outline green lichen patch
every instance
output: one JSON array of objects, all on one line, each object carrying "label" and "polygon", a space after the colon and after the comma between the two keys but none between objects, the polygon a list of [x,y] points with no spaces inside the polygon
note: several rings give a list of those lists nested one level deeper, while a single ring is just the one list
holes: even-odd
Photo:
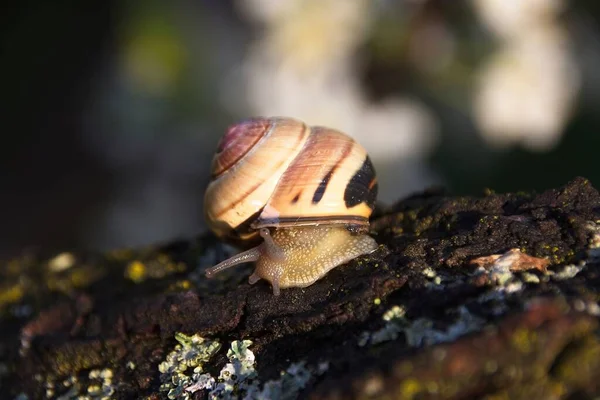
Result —
[{"label": "green lichen patch", "polygon": [[[186,390],[190,387],[194,389],[198,387],[198,381],[204,379],[203,367],[221,347],[220,343],[216,341],[206,339],[196,334],[191,336],[188,336],[182,333],[176,333],[175,338],[179,343],[175,346],[174,350],[167,355],[166,360],[159,364],[158,368],[161,374],[161,382],[160,391],[166,394],[169,399],[188,399],[193,391]],[[212,387],[212,382],[205,382],[205,387]]]},{"label": "green lichen patch", "polygon": [[218,342],[206,339],[196,335],[189,336],[179,333],[175,336],[179,343],[175,348],[159,366],[162,384],[160,390],[170,399],[190,399],[193,394],[201,390],[206,391],[208,398],[212,400],[223,399],[234,399],[243,398],[249,400],[289,400],[297,398],[298,394],[307,384],[314,374],[322,374],[328,369],[328,363],[321,363],[315,368],[308,368],[304,361],[293,363],[285,370],[281,372],[279,379],[261,383],[256,368],[255,354],[249,349],[253,342],[249,340],[237,340],[232,342],[227,352],[228,361],[222,368],[216,378],[204,370],[204,365],[210,362],[212,357],[218,352],[220,346]]}]

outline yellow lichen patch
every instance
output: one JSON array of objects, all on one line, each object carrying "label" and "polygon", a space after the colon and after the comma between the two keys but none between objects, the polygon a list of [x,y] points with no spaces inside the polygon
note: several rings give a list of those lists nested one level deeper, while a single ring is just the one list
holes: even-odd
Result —
[{"label": "yellow lichen patch", "polygon": [[106,257],[113,260],[118,261],[125,261],[130,259],[133,257],[133,253],[132,249],[126,248],[122,248],[124,249],[116,249],[106,253]]},{"label": "yellow lichen patch", "polygon": [[71,293],[73,288],[78,288],[87,287],[102,276],[104,272],[90,265],[85,265],[80,267],[69,270],[69,272],[66,276],[63,274],[53,274],[49,276],[48,275],[47,284],[48,289],[60,291],[67,293]]},{"label": "yellow lichen patch", "polygon": [[45,393],[47,398],[92,399],[97,399],[102,400],[114,398],[115,390],[115,385],[113,381],[113,372],[109,368],[101,370],[97,369],[89,371],[88,379],[81,380],[79,372],[73,371],[73,374],[66,378],[61,380],[55,380],[56,377],[46,375],[45,380],[41,375],[37,381],[42,382],[46,389]]},{"label": "yellow lichen patch", "polygon": [[170,273],[184,272],[187,268],[186,264],[182,262],[175,263],[170,261],[166,266],[167,272]]},{"label": "yellow lichen patch", "polygon": [[140,283],[148,279],[161,279],[171,274],[185,271],[187,267],[185,263],[181,262],[173,262],[168,254],[160,253],[155,256],[155,258],[145,258],[143,257],[131,260],[125,268],[124,274],[125,278],[130,280],[136,283]]},{"label": "yellow lichen patch", "polygon": [[167,264],[171,262],[169,255],[162,253],[160,254],[158,254],[157,257],[158,262],[165,264]]},{"label": "yellow lichen patch", "polygon": [[192,287],[192,283],[188,280],[181,280],[169,285],[167,291],[171,291],[175,292],[188,290]]},{"label": "yellow lichen patch", "polygon": [[23,287],[19,284],[14,285],[0,289],[0,309],[9,304],[17,302],[21,300],[24,295]]},{"label": "yellow lichen patch", "polygon": [[392,233],[396,235],[399,235],[404,233],[404,229],[401,227],[396,227],[392,228]]},{"label": "yellow lichen patch", "polygon": [[510,400],[509,394],[506,392],[498,392],[500,393],[496,393],[490,394],[486,396],[485,397],[486,400]]},{"label": "yellow lichen patch", "polygon": [[566,387],[562,382],[550,381],[548,384],[552,394],[557,398],[563,398],[567,392],[567,388]]},{"label": "yellow lichen patch", "polygon": [[423,391],[423,388],[419,381],[412,379],[405,379],[400,386],[400,391],[401,397],[399,398],[406,399],[411,399]]},{"label": "yellow lichen patch", "polygon": [[590,376],[594,376],[600,365],[600,343],[596,337],[592,334],[573,342],[562,355],[559,362],[555,365],[553,370],[558,381],[562,382],[568,386],[575,387],[582,385]]},{"label": "yellow lichen patch", "polygon": [[14,276],[21,275],[25,270],[33,265],[35,261],[30,255],[23,255],[23,256],[9,260],[5,265],[5,274]]},{"label": "yellow lichen patch", "polygon": [[138,260],[134,260],[129,263],[126,268],[125,273],[125,277],[131,280],[136,283],[139,283],[145,280],[147,276],[147,269],[144,263]]},{"label": "yellow lichen patch", "polygon": [[5,268],[7,273],[13,275],[11,274],[18,273],[21,269],[21,264],[18,259],[11,259],[5,264]]},{"label": "yellow lichen patch", "polygon": [[438,382],[434,381],[427,381],[426,383],[425,381],[425,386],[428,393],[432,394],[436,394],[439,393],[439,386]]},{"label": "yellow lichen patch", "polygon": [[515,331],[511,337],[511,341],[514,347],[518,350],[523,353],[528,353],[534,350],[538,340],[538,336],[535,332],[528,329],[519,329]]},{"label": "yellow lichen patch", "polygon": [[189,289],[191,286],[191,282],[188,280],[184,280],[180,282],[180,287],[183,289]]}]

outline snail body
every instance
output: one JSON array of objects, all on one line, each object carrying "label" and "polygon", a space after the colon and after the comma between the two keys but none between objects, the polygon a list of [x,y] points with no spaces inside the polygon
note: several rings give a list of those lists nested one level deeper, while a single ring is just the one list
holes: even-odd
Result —
[{"label": "snail body", "polygon": [[249,279],[250,285],[262,278],[270,282],[275,295],[279,294],[280,288],[309,286],[335,267],[376,249],[378,244],[368,235],[369,221],[377,195],[377,182],[373,166],[364,148],[347,135],[329,128],[308,126],[300,121],[288,118],[256,118],[240,122],[230,127],[220,143],[212,165],[212,178],[205,195],[205,216],[210,227],[220,238],[238,243],[263,240],[258,246],[237,255],[207,270],[206,275],[210,277],[227,268],[246,262],[256,262],[256,269]]}]

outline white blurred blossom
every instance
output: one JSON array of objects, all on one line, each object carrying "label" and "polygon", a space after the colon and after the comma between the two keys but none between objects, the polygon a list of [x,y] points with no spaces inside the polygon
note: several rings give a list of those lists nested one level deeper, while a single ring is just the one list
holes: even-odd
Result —
[{"label": "white blurred blossom", "polygon": [[428,109],[411,99],[392,98],[384,102],[367,106],[362,110],[356,131],[352,133],[354,137],[360,138],[367,150],[378,155],[379,159],[385,161],[393,161],[397,159],[410,159],[419,158],[430,151],[435,142],[434,133],[437,127]]},{"label": "white blurred blossom", "polygon": [[472,0],[475,10],[488,28],[496,35],[501,38],[508,39],[515,36],[520,36],[523,31],[530,29],[534,29],[541,25],[554,25],[556,16],[565,6],[565,0]]},{"label": "white blurred blossom", "polygon": [[281,68],[293,70],[300,74],[309,74],[314,71],[315,67],[322,69],[335,68],[335,64],[349,61],[348,56],[366,35],[368,24],[371,20],[369,2],[365,0],[357,0],[350,2],[343,0],[298,0],[289,2],[296,5],[291,11],[270,21],[262,44],[268,53],[284,57],[278,57],[281,62]]},{"label": "white blurred blossom", "polygon": [[484,21],[500,36],[500,47],[492,54],[479,72],[473,107],[476,121],[486,140],[497,146],[520,144],[532,150],[542,151],[550,149],[559,141],[574,104],[580,85],[580,76],[569,48],[569,37],[552,15],[561,9],[563,2],[537,0],[525,2],[511,1],[482,0],[475,1],[476,7]]},{"label": "white blurred blossom", "polygon": [[267,23],[276,19],[293,11],[297,6],[296,1],[266,0],[238,0],[237,5],[240,13],[248,19],[253,20],[256,22]]}]

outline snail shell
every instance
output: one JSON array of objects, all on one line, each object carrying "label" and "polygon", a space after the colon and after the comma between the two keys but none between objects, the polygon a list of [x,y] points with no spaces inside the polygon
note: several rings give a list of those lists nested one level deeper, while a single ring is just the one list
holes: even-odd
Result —
[{"label": "snail shell", "polygon": [[308,126],[302,122],[291,118],[254,118],[231,126],[220,142],[212,164],[212,178],[205,195],[205,215],[210,228],[220,237],[235,242],[251,240],[259,235],[265,240],[260,246],[238,255],[207,271],[207,276],[242,262],[257,261],[257,268],[250,278],[251,284],[262,278],[270,281],[276,295],[281,287],[308,286],[326,274],[329,270],[377,247],[375,241],[366,234],[377,194],[377,182],[374,168],[364,148],[347,135],[329,128]]}]

